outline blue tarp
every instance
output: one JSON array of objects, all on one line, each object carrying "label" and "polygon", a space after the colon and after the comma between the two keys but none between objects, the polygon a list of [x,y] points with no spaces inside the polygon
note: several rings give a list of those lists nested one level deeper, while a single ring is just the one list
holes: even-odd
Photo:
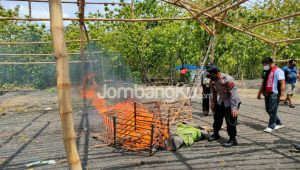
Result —
[{"label": "blue tarp", "polygon": [[[186,68],[190,70],[200,69],[201,67],[202,66],[190,65],[184,65],[184,68]],[[182,68],[181,64],[180,66],[176,66],[175,69],[181,69]],[[204,67],[205,69],[205,66]]]}]

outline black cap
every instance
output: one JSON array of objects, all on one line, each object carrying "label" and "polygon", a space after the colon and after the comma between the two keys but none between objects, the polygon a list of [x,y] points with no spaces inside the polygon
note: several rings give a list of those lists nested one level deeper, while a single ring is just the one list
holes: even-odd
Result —
[{"label": "black cap", "polygon": [[271,57],[267,57],[262,60],[262,64],[269,64],[274,63],[272,58]]},{"label": "black cap", "polygon": [[297,61],[294,59],[292,59],[288,61],[290,62],[288,63],[292,64]]},{"label": "black cap", "polygon": [[216,65],[210,65],[208,69],[207,70],[208,73],[215,73],[220,72],[220,71]]}]

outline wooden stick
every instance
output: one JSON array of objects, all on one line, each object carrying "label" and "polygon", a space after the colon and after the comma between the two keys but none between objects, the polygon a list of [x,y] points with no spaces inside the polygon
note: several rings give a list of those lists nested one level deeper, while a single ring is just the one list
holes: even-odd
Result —
[{"label": "wooden stick", "polygon": [[221,1],[218,3],[210,7],[205,9],[197,14],[196,17],[198,17],[203,14],[209,11],[210,11],[215,8],[227,2],[228,1],[230,0],[224,0],[222,1]]},{"label": "wooden stick", "polygon": [[212,15],[212,17],[215,17],[223,13],[224,13],[224,12],[236,7],[245,2],[249,0],[242,0],[238,2],[220,11]]},{"label": "wooden stick", "polygon": [[204,29],[205,31],[209,33],[209,35],[215,35],[215,34],[209,27],[205,25],[199,17],[196,17],[196,13],[195,15],[191,10],[190,11],[188,7],[183,4],[184,3],[179,2],[179,4],[180,4],[185,7],[185,8],[193,17],[197,19],[197,20]]},{"label": "wooden stick", "polygon": [[[16,56],[16,57],[20,56],[25,57],[33,57],[48,56],[53,56],[53,54],[0,54],[0,57],[12,57]],[[85,52],[85,54],[99,54],[99,53],[101,54],[102,52],[90,52],[92,53]],[[68,55],[79,55],[82,53],[68,53]]]},{"label": "wooden stick", "polygon": [[[241,28],[233,26],[225,22],[220,20],[221,19],[216,18],[211,15],[207,13],[202,14],[204,15],[212,20],[218,21],[220,23],[228,27],[238,31],[241,32],[245,33],[246,34],[261,40],[268,43],[272,45],[277,45],[274,42],[263,37],[257,35],[251,32],[242,30]],[[180,7],[185,8],[185,7],[179,4],[176,4],[170,1],[166,0],[161,0],[163,1]],[[190,8],[188,9],[194,12],[199,12],[195,9],[192,9]]]},{"label": "wooden stick", "polygon": [[[0,45],[26,45],[41,44],[52,44],[52,42],[50,41],[46,42],[0,42]],[[68,40],[70,41],[66,41],[66,43],[79,42],[81,42],[81,40]],[[88,41],[100,41],[100,39],[91,39]],[[83,40],[83,42],[87,42],[87,40]]]},{"label": "wooden stick", "polygon": [[289,39],[285,40],[275,41],[276,44],[281,43],[287,43],[296,41],[300,41],[300,38],[296,38],[292,39]]},{"label": "wooden stick", "polygon": [[[0,62],[0,65],[27,65],[42,64],[56,64],[56,62]],[[83,61],[69,61],[69,63],[80,63]],[[84,61],[89,63],[92,62],[97,62],[97,60],[95,61]]]},{"label": "wooden stick", "polygon": [[277,18],[270,20],[269,20],[259,23],[246,27],[244,30],[246,30],[259,26],[274,22],[289,18],[295,17],[300,15],[300,12],[299,12],[289,15],[278,18]]},{"label": "wooden stick", "polygon": [[[291,60],[292,59],[287,59],[283,60],[277,60],[274,62],[287,62]],[[295,59],[296,61],[300,61],[300,59]]]},{"label": "wooden stick", "polygon": [[[174,17],[175,18],[150,18],[130,19],[121,19],[113,18],[115,19],[109,18],[85,18],[84,21],[106,21],[123,22],[145,22],[162,21],[175,21],[190,20],[194,18],[190,17],[182,17],[178,18]],[[31,19],[27,18],[9,17],[0,17],[0,21],[3,20],[8,20],[25,21],[50,21],[50,19],[48,18],[33,18]],[[81,19],[79,18],[63,18],[64,21],[78,21]]]},{"label": "wooden stick", "polygon": [[131,0],[130,6],[131,12],[131,19],[135,18],[134,11],[134,0]]},{"label": "wooden stick", "polygon": [[[90,4],[88,5],[92,4],[105,5],[119,5],[121,6],[126,5],[130,5],[130,3],[126,3],[124,2],[120,3],[110,2],[87,2],[84,4]],[[48,3],[48,0],[3,0],[6,1],[11,1],[26,2],[30,1],[33,2]],[[70,1],[61,1],[61,3],[72,4],[80,4],[80,2]]]},{"label": "wooden stick", "polygon": [[32,10],[31,6],[32,8],[31,4],[31,0],[28,0],[28,4],[29,12],[29,17],[31,20],[32,16]]},{"label": "wooden stick", "polygon": [[50,0],[49,3],[50,13],[51,23],[50,21],[51,34],[53,42],[54,52],[54,56],[56,57],[57,85],[60,119],[61,117],[62,131],[64,145],[69,166],[70,170],[81,170],[82,168],[76,144],[76,137],[74,128],[74,124],[72,114],[71,89],[69,74],[69,70],[68,57],[67,51],[64,34],[63,26],[62,7],[61,0]]}]

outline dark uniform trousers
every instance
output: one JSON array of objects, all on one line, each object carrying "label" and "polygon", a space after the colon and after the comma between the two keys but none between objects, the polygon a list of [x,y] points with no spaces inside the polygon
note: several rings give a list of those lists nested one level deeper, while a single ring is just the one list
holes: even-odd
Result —
[{"label": "dark uniform trousers", "polygon": [[220,106],[216,101],[215,108],[214,121],[213,126],[214,130],[214,134],[218,134],[218,133],[222,126],[224,117],[225,117],[226,122],[227,126],[227,132],[230,138],[231,139],[235,139],[237,132],[236,128],[237,124],[237,118],[232,117],[231,111],[231,107],[225,107],[224,103],[223,102]]},{"label": "dark uniform trousers", "polygon": [[205,85],[201,86],[203,87],[202,98],[202,106],[203,112],[204,114],[208,114],[209,112],[209,105],[210,97],[209,99],[210,95],[210,87],[206,87]]}]

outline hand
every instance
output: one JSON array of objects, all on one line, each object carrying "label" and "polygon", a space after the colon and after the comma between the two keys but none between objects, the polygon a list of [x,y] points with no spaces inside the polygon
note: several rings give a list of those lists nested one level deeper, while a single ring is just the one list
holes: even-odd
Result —
[{"label": "hand", "polygon": [[233,110],[231,113],[233,118],[236,118],[238,115],[238,110]]},{"label": "hand", "polygon": [[280,99],[279,97],[280,101],[285,101],[286,99],[284,95],[280,95]]},{"label": "hand", "polygon": [[259,91],[257,95],[257,99],[260,100],[261,100],[261,95],[263,94]]}]

